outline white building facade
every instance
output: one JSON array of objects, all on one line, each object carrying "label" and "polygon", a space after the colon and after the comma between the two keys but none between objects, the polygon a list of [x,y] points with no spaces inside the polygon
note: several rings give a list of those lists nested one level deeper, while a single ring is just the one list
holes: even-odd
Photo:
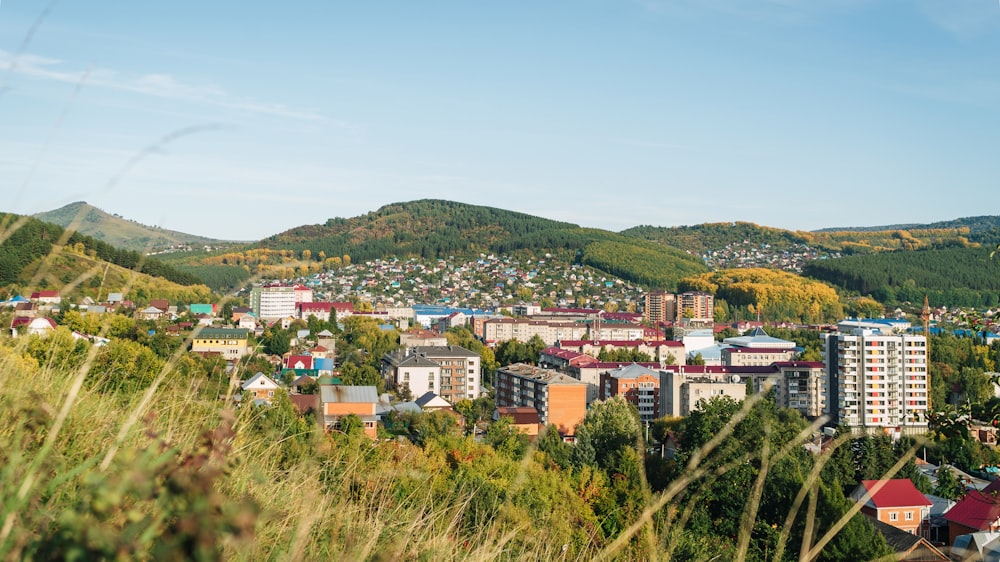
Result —
[{"label": "white building facade", "polygon": [[858,328],[846,333],[835,333],[827,335],[824,349],[828,394],[827,406],[833,422],[847,426],[856,432],[898,431],[905,433],[921,433],[927,430],[926,414],[928,407],[929,385],[927,342],[925,336],[909,335],[885,335],[877,330]]}]

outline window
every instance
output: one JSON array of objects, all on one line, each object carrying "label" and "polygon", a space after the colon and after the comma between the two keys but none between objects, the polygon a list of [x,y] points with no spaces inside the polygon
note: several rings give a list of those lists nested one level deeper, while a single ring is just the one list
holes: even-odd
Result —
[{"label": "window", "polygon": [[892,521],[897,521],[898,519],[898,513],[896,512],[890,512],[889,515],[889,520]]},{"label": "window", "polygon": [[912,521],[913,519],[913,512],[911,511],[907,511],[904,516],[905,520],[908,521]]}]

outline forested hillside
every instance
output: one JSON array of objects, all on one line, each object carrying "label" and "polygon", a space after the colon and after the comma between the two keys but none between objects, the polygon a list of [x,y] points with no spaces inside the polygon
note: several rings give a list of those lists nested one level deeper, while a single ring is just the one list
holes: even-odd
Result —
[{"label": "forested hillside", "polygon": [[842,318],[844,313],[836,290],[830,286],[789,273],[771,269],[749,268],[716,271],[686,278],[680,282],[680,289],[711,292],[716,296],[716,318],[720,321],[732,319],[738,315],[744,319],[759,314],[766,320],[778,319],[814,323],[837,321]]},{"label": "forested hillside", "polygon": [[932,302],[950,306],[996,306],[1000,297],[1000,265],[990,258],[988,248],[944,248],[910,252],[900,251],[875,255],[850,256],[835,260],[813,261],[803,270],[806,275],[864,295],[869,295],[886,304],[922,302],[926,293]]},{"label": "forested hillside", "polygon": [[708,270],[698,259],[678,251],[604,230],[583,228],[575,225],[499,209],[438,200],[422,200],[388,205],[372,213],[351,219],[335,218],[323,225],[303,226],[269,238],[259,244],[258,249],[227,257],[225,264],[244,263],[273,263],[275,252],[289,252],[292,256],[324,262],[329,259],[359,261],[390,257],[442,258],[490,253],[509,254],[524,252],[536,255],[552,252],[575,259],[629,281],[672,290],[680,277]]},{"label": "forested hillside", "polygon": [[775,251],[788,250],[796,246],[805,246],[828,252],[841,252],[847,254],[867,254],[891,251],[899,249],[912,250],[933,247],[968,246],[986,237],[986,231],[978,230],[975,237],[971,235],[969,226],[963,225],[880,230],[855,229],[824,230],[815,232],[793,231],[761,226],[751,223],[736,222],[732,223],[714,223],[691,226],[669,227],[640,226],[622,231],[623,235],[653,241],[698,255],[702,255],[731,246],[749,242],[758,247],[766,245]]},{"label": "forested hillside", "polygon": [[[51,253],[54,245],[63,236],[64,231],[61,227],[34,219],[11,214],[0,214],[0,285],[15,283],[23,279],[23,270]],[[194,285],[202,282],[192,274],[182,272],[155,259],[145,257],[136,252],[117,248],[109,244],[75,232],[67,238],[65,246],[73,248],[77,251],[122,267],[165,279],[183,285]]]},{"label": "forested hillside", "polygon": [[865,232],[902,230],[947,229],[964,229],[971,233],[976,233],[986,230],[1000,228],[1000,216],[978,216],[974,217],[967,217],[944,221],[939,221],[927,224],[908,224],[862,227],[857,226],[847,227],[826,228],[814,231],[818,233],[845,231]]},{"label": "forested hillside", "polygon": [[809,233],[799,232],[767,227],[748,222],[735,222],[731,223],[709,223],[691,226],[663,227],[645,225],[623,230],[622,235],[652,241],[700,255],[707,251],[718,250],[728,245],[750,240],[758,244],[768,244],[777,248],[786,248],[796,244],[808,244],[811,240]]}]

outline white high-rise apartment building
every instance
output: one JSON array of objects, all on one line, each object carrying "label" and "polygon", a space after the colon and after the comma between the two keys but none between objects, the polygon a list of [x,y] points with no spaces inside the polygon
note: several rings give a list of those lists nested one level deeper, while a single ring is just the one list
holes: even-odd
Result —
[{"label": "white high-rise apartment building", "polygon": [[879,330],[855,329],[848,333],[827,334],[824,349],[828,392],[827,409],[832,421],[861,432],[884,430],[917,433],[926,431],[929,388],[927,342],[925,336],[907,335],[883,335]]},{"label": "white high-rise apartment building", "polygon": [[298,301],[296,287],[289,285],[269,285],[271,286],[255,287],[251,290],[250,302],[252,310],[261,319],[278,319],[296,315],[296,302]]}]

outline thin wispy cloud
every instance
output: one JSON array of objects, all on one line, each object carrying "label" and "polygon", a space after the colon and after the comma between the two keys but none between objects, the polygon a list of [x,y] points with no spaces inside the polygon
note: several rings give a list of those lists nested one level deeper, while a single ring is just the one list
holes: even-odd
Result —
[{"label": "thin wispy cloud", "polygon": [[[144,95],[205,105],[258,114],[308,121],[332,121],[317,111],[296,109],[280,103],[268,103],[232,94],[219,86],[211,84],[194,84],[183,81],[170,74],[154,73],[139,75],[129,75],[105,68],[91,69],[87,81],[88,87],[102,87]],[[67,70],[67,61],[28,53],[17,55],[0,50],[0,71],[8,72],[40,79],[71,83],[78,83],[86,70]]]},{"label": "thin wispy cloud", "polygon": [[1000,2],[988,0],[921,0],[918,5],[920,11],[931,23],[952,34],[962,38],[969,38],[977,36],[1000,27]]},{"label": "thin wispy cloud", "polygon": [[744,0],[635,0],[638,5],[647,12],[655,14],[666,14],[690,18],[713,17],[723,16],[784,25],[801,23],[830,12],[849,10],[858,6],[871,3],[877,0],[763,0],[751,2]]}]

